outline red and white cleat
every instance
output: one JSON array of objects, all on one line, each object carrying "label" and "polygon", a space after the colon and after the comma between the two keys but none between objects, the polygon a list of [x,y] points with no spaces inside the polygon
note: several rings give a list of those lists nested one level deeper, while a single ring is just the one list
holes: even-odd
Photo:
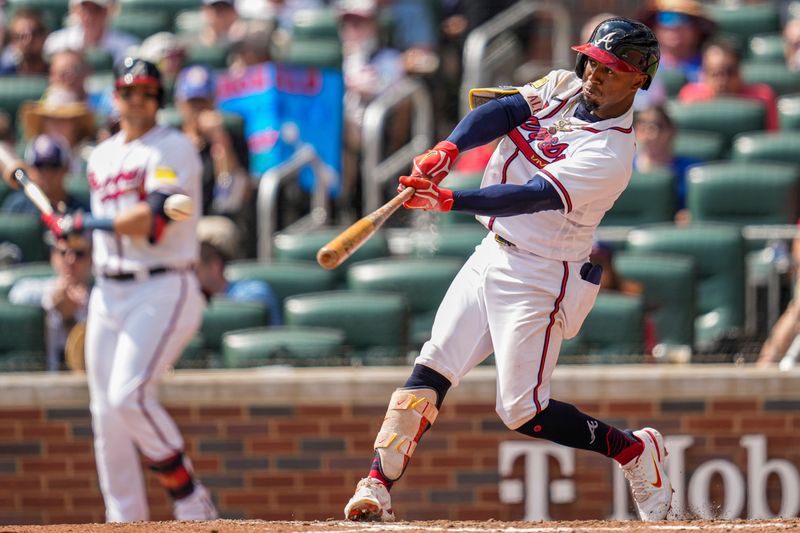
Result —
[{"label": "red and white cleat", "polygon": [[391,498],[389,493],[384,484],[374,478],[368,477],[360,480],[353,496],[345,507],[344,512],[346,520],[361,521],[377,521],[381,522],[392,521],[395,519],[391,506]]},{"label": "red and white cleat", "polygon": [[663,443],[663,437],[657,430],[650,428],[645,428],[632,433],[643,442],[644,448],[641,454],[624,465],[619,465],[631,487],[633,498],[641,520],[646,521],[656,521],[665,519],[670,508],[673,489],[666,473],[666,459],[667,453]]}]

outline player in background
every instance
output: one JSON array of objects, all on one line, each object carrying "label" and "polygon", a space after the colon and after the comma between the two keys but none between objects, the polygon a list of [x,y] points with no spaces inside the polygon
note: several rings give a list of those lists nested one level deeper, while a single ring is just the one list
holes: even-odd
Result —
[{"label": "player in background", "polygon": [[[647,89],[658,67],[659,45],[653,33],[640,22],[614,17],[597,25],[588,43],[574,48],[578,53],[575,71],[555,70],[542,79],[519,88],[472,90],[473,109],[445,140],[415,159],[411,176],[400,177],[401,187],[412,186],[417,191],[404,207],[440,211],[458,210],[475,214],[489,232],[451,284],[437,312],[430,340],[425,344],[405,385],[394,392],[374,445],[376,452],[369,476],[361,480],[344,510],[347,520],[390,520],[394,518],[389,489],[402,475],[423,433],[433,425],[448,389],[494,351],[497,371],[497,412],[508,428],[529,436],[603,454],[618,462],[630,484],[641,520],[664,520],[670,507],[672,490],[665,469],[665,450],[661,434],[653,428],[623,431],[579,411],[574,405],[550,398],[550,380],[563,338],[575,337],[597,296],[602,268],[588,262],[596,226],[629,182],[635,148],[632,127],[633,101],[638,89]],[[502,137],[487,166],[480,189],[455,192],[438,187],[460,152],[492,141]]]},{"label": "player in background", "polygon": [[91,189],[91,216],[45,215],[45,223],[59,236],[92,229],[96,282],[90,297],[86,336],[86,371],[89,387],[97,467],[108,522],[148,521],[149,514],[139,452],[173,499],[176,520],[216,519],[217,513],[205,488],[195,480],[190,460],[183,454],[184,442],[178,428],[157,398],[157,381],[176,360],[201,324],[204,300],[193,268],[198,256],[197,226],[199,213],[181,222],[170,221],[163,210],[167,196],[177,193],[189,195],[197,206],[202,205],[199,158],[192,143],[178,130],[156,124],[156,113],[163,101],[164,92],[159,71],[151,62],[127,57],[115,69],[114,103],[120,114],[121,131],[97,146],[89,157],[87,175]]}]

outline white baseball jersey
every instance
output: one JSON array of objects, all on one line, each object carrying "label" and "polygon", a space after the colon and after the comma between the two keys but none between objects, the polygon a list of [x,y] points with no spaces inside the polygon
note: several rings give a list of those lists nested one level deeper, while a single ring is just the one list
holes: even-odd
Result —
[{"label": "white baseball jersey", "polygon": [[481,187],[502,183],[525,184],[538,173],[555,187],[564,205],[563,211],[552,210],[506,217],[475,217],[489,229],[525,250],[546,258],[570,261],[585,260],[589,255],[595,230],[602,218],[626,187],[630,179],[635,148],[631,109],[619,117],[588,123],[574,117],[582,82],[572,71],[556,70],[541,79],[518,89],[535,112],[527,121],[507,134],[493,153],[484,174]]},{"label": "white baseball jersey", "polygon": [[[140,138],[126,143],[123,131],[95,147],[88,161],[87,175],[91,191],[91,209],[95,218],[113,218],[120,212],[146,199],[148,194],[155,191],[167,194],[181,193],[191,197],[195,206],[202,206],[201,162],[194,146],[183,133],[173,128],[157,125]],[[119,236],[110,232],[98,231],[93,232],[93,259],[96,270],[100,273],[112,274],[145,270],[156,267],[184,267],[196,262],[199,251],[196,229],[200,214],[196,208],[189,220],[169,223],[158,241],[153,243],[144,237]]]}]

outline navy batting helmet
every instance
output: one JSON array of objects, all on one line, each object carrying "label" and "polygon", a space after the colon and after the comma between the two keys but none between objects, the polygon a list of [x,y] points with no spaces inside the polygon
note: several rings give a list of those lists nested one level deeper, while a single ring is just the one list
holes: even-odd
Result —
[{"label": "navy batting helmet", "polygon": [[572,49],[578,52],[575,71],[578,76],[582,77],[588,56],[615,71],[628,72],[639,72],[647,75],[647,80],[641,88],[648,89],[657,71],[660,57],[659,45],[655,34],[645,25],[637,21],[625,18],[611,18],[600,23],[593,32],[588,43],[578,46],[573,46]]},{"label": "navy batting helmet", "polygon": [[159,90],[159,104],[163,106],[164,94],[164,90],[160,72],[155,64],[143,59],[131,57],[126,57],[115,65],[114,72],[116,89],[127,86],[140,85],[148,85],[157,87]]}]

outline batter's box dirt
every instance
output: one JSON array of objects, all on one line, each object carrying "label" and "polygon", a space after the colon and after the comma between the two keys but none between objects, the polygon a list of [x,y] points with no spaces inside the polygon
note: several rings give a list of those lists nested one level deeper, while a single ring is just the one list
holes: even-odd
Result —
[{"label": "batter's box dirt", "polygon": [[515,533],[569,533],[590,532],[594,533],[611,532],[632,533],[649,532],[683,532],[700,531],[742,533],[771,531],[776,532],[800,531],[800,518],[786,519],[754,520],[697,520],[680,522],[596,521],[548,522],[454,521],[401,522],[385,523],[358,523],[337,521],[271,522],[256,520],[220,520],[204,522],[149,522],[126,524],[73,524],[40,526],[14,525],[0,526],[0,533],[255,533],[292,532],[315,533],[356,533],[379,532],[408,533],[481,533],[491,531]]}]

